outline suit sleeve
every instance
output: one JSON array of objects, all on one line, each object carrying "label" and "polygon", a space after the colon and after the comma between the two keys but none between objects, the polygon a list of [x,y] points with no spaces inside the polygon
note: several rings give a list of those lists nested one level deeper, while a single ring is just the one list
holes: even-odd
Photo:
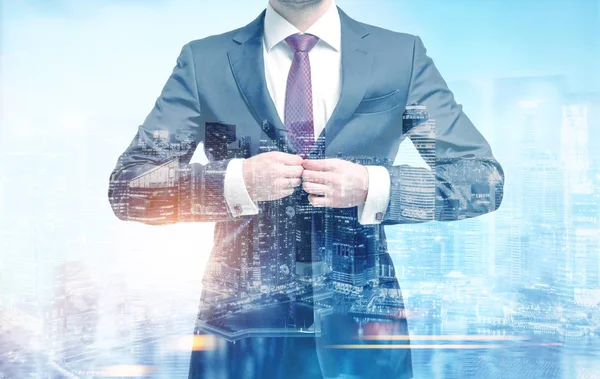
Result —
[{"label": "suit sleeve", "polygon": [[383,224],[417,223],[435,220],[440,221],[450,221],[474,217],[494,211],[499,207],[503,196],[504,173],[501,166],[495,159],[488,143],[464,113],[461,106],[455,102],[453,95],[431,59],[426,53],[426,49],[418,36],[414,38],[413,65],[407,103],[407,110],[404,115],[403,124],[404,132],[411,140],[430,168],[421,168],[405,165],[388,167],[391,182],[390,201],[383,217]]},{"label": "suit sleeve", "polygon": [[201,125],[201,110],[191,48],[188,44],[183,47],[173,71],[151,111],[126,150],[119,158],[109,180],[109,201],[116,216],[123,220],[136,221],[148,224],[169,224],[182,221],[219,221],[233,218],[227,206],[224,196],[224,177],[229,160],[216,160],[204,165],[197,163],[189,163],[196,148],[204,139],[204,125]]}]

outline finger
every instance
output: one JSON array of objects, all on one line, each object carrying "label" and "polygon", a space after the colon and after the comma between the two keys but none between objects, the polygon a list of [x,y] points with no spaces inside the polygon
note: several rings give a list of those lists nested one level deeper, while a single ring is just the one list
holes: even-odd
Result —
[{"label": "finger", "polygon": [[299,178],[279,178],[273,182],[273,186],[276,188],[281,189],[292,189],[301,185],[301,179]]},{"label": "finger", "polygon": [[289,178],[288,186],[290,182],[292,186],[292,188],[294,188],[300,186],[302,182],[301,179],[302,178],[291,178],[290,180]]},{"label": "finger", "polygon": [[277,161],[286,165],[293,166],[301,166],[303,162],[303,160],[300,156],[279,152],[273,152]]},{"label": "finger", "polygon": [[285,197],[289,196],[294,193],[294,189],[292,187],[291,189],[287,188],[280,188],[274,189],[273,186],[270,190],[269,194],[265,195],[264,197],[270,201],[281,199]]},{"label": "finger", "polygon": [[335,158],[331,159],[323,159],[315,160],[307,159],[303,160],[302,165],[305,169],[315,171],[332,171],[336,169],[339,164],[340,159]]},{"label": "finger", "polygon": [[302,165],[305,170],[318,171],[327,171],[329,166],[327,162],[326,161],[328,160],[320,159],[304,159]]},{"label": "finger", "polygon": [[292,195],[294,193],[294,189],[292,188],[293,189],[288,189],[280,190],[280,192],[281,196],[278,198],[283,198]]},{"label": "finger", "polygon": [[325,184],[329,183],[330,179],[330,175],[326,172],[315,171],[309,170],[304,169],[302,176],[303,181],[320,184]]},{"label": "finger", "polygon": [[282,173],[284,177],[297,178],[303,177],[302,176],[304,169],[302,166],[284,166],[281,170]]},{"label": "finger", "polygon": [[315,195],[310,194],[308,198],[309,202],[315,207],[324,207],[331,206],[331,199],[326,197],[322,197]]},{"label": "finger", "polygon": [[322,184],[318,184],[307,182],[303,182],[302,186],[305,191],[310,194],[318,195],[322,195],[326,196],[331,195],[332,190],[329,186]]}]

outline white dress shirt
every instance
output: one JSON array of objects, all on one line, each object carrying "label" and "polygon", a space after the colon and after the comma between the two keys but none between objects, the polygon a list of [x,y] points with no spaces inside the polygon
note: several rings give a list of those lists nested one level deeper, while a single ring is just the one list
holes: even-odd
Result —
[{"label": "white dress shirt", "polygon": [[[312,25],[305,32],[316,36],[320,39],[309,53],[313,104],[313,114],[315,139],[319,136],[331,116],[340,96],[341,88],[341,25],[338,10],[333,0],[331,5],[327,11]],[[284,40],[289,36],[301,32],[273,9],[269,2],[267,7],[264,22],[263,52],[265,76],[268,90],[280,118],[284,120],[285,102],[287,79],[294,55],[293,51]],[[390,189],[390,178],[386,168],[378,166],[367,166],[369,178],[369,187],[365,204],[358,206],[359,224],[379,224],[377,214],[385,211],[388,205]],[[229,162],[226,172],[224,187],[225,199],[232,214],[238,216],[258,214],[259,209],[247,192],[242,172],[243,159],[234,159]]]}]

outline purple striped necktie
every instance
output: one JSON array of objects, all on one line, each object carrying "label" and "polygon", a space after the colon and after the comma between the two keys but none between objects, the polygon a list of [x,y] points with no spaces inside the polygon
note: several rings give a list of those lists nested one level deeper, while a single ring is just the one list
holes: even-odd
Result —
[{"label": "purple striped necktie", "polygon": [[310,34],[298,34],[300,33],[289,36],[285,40],[294,51],[294,55],[291,67],[288,75],[286,91],[284,121],[285,127],[299,155],[305,158],[314,142],[314,127],[312,93],[311,72],[309,57],[309,52],[315,45],[318,41],[318,37]]}]

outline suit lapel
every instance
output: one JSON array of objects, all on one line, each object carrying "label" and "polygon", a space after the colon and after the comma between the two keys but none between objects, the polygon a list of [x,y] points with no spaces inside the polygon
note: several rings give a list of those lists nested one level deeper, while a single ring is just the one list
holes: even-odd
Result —
[{"label": "suit lapel", "polygon": [[[285,126],[277,113],[276,109],[268,90],[264,73],[264,60],[262,43],[265,11],[259,17],[239,31],[233,39],[239,44],[227,53],[233,76],[244,99],[249,109],[260,126],[270,138],[277,142],[281,150],[296,155],[296,150],[285,130]],[[312,149],[311,154],[322,150],[324,141],[326,147],[337,136],[364,96],[368,84],[373,58],[365,37],[369,34],[362,25],[349,17],[342,10],[338,8],[341,24],[342,47],[341,51],[342,79],[342,86],[339,100],[331,116]]]},{"label": "suit lapel", "polygon": [[293,154],[297,153],[292,143],[278,114],[267,87],[264,71],[264,62],[262,41],[265,11],[259,17],[239,31],[233,39],[239,44],[227,53],[233,76],[244,99],[249,109],[258,123],[268,136],[277,143],[281,151]]},{"label": "suit lapel", "polygon": [[341,33],[342,43],[341,54],[342,76],[342,86],[339,100],[331,116],[317,141],[321,141],[313,146],[313,150],[322,148],[322,140],[325,141],[325,147],[329,145],[342,129],[358,105],[364,97],[370,77],[373,55],[370,51],[366,38],[369,34],[362,25],[345,14],[342,10],[338,8],[341,24]]}]

